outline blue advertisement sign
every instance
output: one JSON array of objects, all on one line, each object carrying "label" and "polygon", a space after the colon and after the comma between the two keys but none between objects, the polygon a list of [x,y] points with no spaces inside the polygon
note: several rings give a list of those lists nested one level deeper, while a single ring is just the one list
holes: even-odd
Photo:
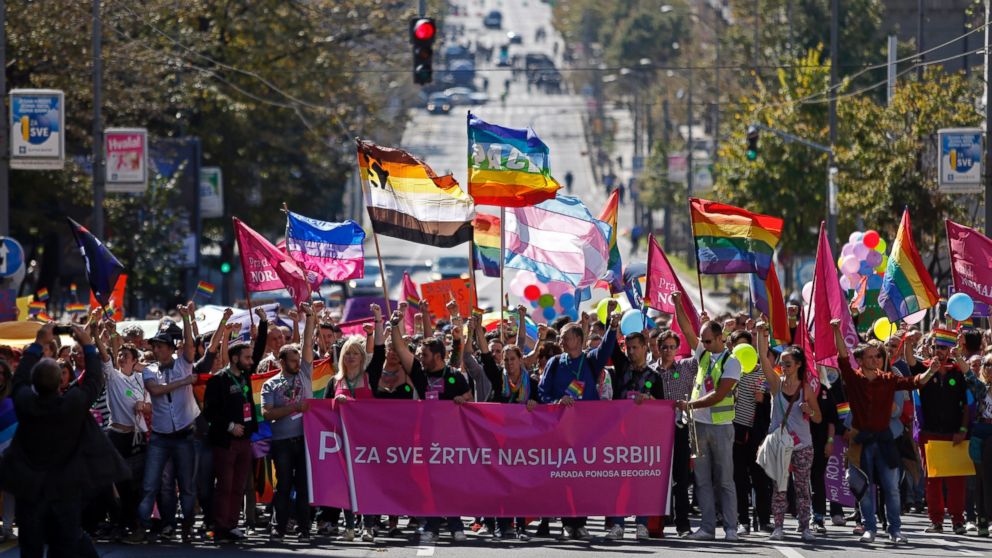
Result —
[{"label": "blue advertisement sign", "polygon": [[955,128],[938,130],[939,164],[939,188],[941,192],[950,193],[977,193],[982,191],[982,131],[977,128]]},{"label": "blue advertisement sign", "polygon": [[62,169],[64,161],[64,96],[62,91],[53,90],[14,89],[10,95],[11,167],[17,169]]}]

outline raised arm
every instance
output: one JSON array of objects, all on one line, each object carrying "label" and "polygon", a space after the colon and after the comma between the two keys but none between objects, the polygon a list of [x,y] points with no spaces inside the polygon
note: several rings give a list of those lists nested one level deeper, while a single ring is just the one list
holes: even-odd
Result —
[{"label": "raised arm", "polygon": [[770,391],[774,394],[778,392],[780,388],[780,381],[777,374],[774,369],[774,364],[768,355],[769,337],[769,329],[767,323],[762,315],[762,321],[757,322],[756,326],[757,348],[761,370],[768,384]]},{"label": "raised arm", "polygon": [[398,326],[402,319],[398,310],[393,312],[390,320],[391,328],[391,341],[393,345],[393,349],[396,353],[405,371],[409,373],[412,369],[415,358],[404,341]]},{"label": "raised arm", "polygon": [[916,365],[917,361],[914,351],[916,344],[923,335],[918,331],[910,331],[904,336],[902,340],[903,357],[909,367],[912,368]]},{"label": "raised arm", "polygon": [[518,322],[517,327],[516,344],[523,354],[526,352],[527,339],[526,328],[526,315],[527,311],[525,305],[518,305],[517,310]]},{"label": "raised arm", "polygon": [[314,347],[313,340],[316,324],[316,314],[310,304],[304,303],[300,305],[300,311],[305,315],[305,321],[301,351],[301,357],[304,362],[312,363],[314,359]]},{"label": "raised arm", "polygon": [[677,322],[691,350],[695,351],[699,344],[698,336],[698,332],[694,330],[681,302],[682,293],[676,291],[672,293],[672,299],[675,310],[675,314]]},{"label": "raised arm", "polygon": [[429,306],[426,300],[421,300],[419,304],[421,322],[422,320],[423,338],[432,337],[434,334],[433,324],[431,319]]},{"label": "raised arm", "polygon": [[841,330],[841,323],[839,319],[832,319],[830,323],[833,333],[835,345],[838,352],[838,359],[846,359],[850,357]]}]

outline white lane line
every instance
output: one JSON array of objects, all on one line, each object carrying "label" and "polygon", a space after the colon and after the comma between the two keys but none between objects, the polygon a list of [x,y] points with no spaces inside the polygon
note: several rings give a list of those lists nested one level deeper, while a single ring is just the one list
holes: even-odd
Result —
[{"label": "white lane line", "polygon": [[935,538],[930,538],[929,541],[934,544],[952,548],[948,549],[949,550],[953,549],[956,554],[966,556],[980,556],[981,554],[977,552],[963,548],[957,548],[963,546],[962,544],[951,540]]},{"label": "white lane line", "polygon": [[773,545],[773,548],[787,558],[805,558],[800,552],[791,547],[779,545]]},{"label": "white lane line", "polygon": [[428,546],[418,546],[416,556],[420,557],[422,556],[429,557],[434,556],[435,550],[435,545],[430,545]]}]

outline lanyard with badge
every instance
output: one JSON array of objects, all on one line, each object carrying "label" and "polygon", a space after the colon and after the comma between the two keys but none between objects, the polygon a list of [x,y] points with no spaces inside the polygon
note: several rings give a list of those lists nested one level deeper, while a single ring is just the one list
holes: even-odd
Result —
[{"label": "lanyard with badge", "polygon": [[243,422],[251,422],[253,413],[252,406],[250,402],[250,387],[249,380],[242,381],[228,370],[227,374],[242,395],[243,401]]},{"label": "lanyard with badge", "polygon": [[[583,371],[583,368],[586,355],[583,351],[577,365],[576,371],[572,372],[574,378],[565,389],[566,394],[577,400],[581,398],[584,392],[585,382],[579,380]],[[565,354],[565,364],[567,365],[571,363],[569,357]]]},{"label": "lanyard with badge", "polygon": [[710,358],[710,361],[708,365],[704,381],[705,392],[712,392],[714,389],[714,384],[712,376],[712,373],[718,362],[722,360],[727,351],[725,348],[715,359],[712,353],[709,354]]},{"label": "lanyard with badge", "polygon": [[[444,389],[444,378],[448,375],[449,367],[445,366],[442,370],[440,377],[433,378],[428,376],[428,390],[426,394],[426,399],[431,400],[436,400],[440,398],[440,396]],[[448,378],[449,383],[454,383],[456,379],[452,376]]]}]

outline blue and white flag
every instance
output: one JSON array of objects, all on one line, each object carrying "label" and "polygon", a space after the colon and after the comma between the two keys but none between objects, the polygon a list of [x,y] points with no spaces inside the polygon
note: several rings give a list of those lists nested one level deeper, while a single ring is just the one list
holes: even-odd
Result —
[{"label": "blue and white flag", "polygon": [[296,261],[307,273],[308,282],[316,288],[324,279],[335,281],[364,277],[364,250],[363,245],[366,235],[360,225],[352,220],[337,223],[321,221],[291,212],[287,212],[287,223],[286,246],[287,254]]}]

